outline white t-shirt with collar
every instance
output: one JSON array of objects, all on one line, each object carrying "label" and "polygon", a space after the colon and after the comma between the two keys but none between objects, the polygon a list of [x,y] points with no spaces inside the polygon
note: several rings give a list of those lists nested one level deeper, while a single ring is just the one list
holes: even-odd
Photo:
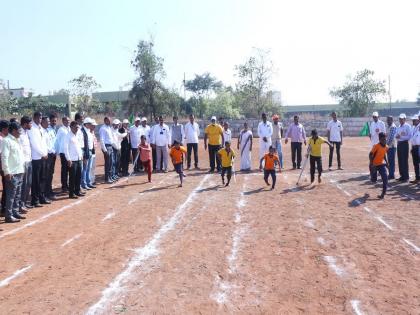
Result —
[{"label": "white t-shirt with collar", "polygon": [[341,133],[343,130],[343,126],[341,121],[337,120],[338,121],[330,120],[327,125],[327,129],[330,133],[330,137],[329,141],[334,142],[340,142],[342,141],[341,137]]}]

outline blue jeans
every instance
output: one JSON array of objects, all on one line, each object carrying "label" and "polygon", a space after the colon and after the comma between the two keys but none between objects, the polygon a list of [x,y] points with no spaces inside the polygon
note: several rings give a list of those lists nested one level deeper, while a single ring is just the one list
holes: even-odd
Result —
[{"label": "blue jeans", "polygon": [[388,183],[388,179],[386,167],[385,165],[380,165],[378,166],[372,166],[371,169],[371,181],[375,183],[377,180],[377,173],[379,172],[381,176],[383,184],[383,188],[382,193],[384,196],[387,190]]},{"label": "blue jeans", "polygon": [[5,216],[8,220],[13,216],[19,214],[20,203],[21,189],[23,178],[23,174],[13,174],[10,180],[5,179],[5,183],[6,201],[6,207]]},{"label": "blue jeans", "polygon": [[389,179],[393,179],[396,177],[394,176],[395,170],[395,157],[396,151],[395,147],[391,147],[393,148],[389,148],[387,153],[387,157],[389,165]]},{"label": "blue jeans", "polygon": [[82,170],[81,187],[85,189],[86,189],[87,186],[91,186],[92,185],[91,176],[91,171],[93,159],[92,156],[86,161],[86,164],[82,164]]},{"label": "blue jeans", "polygon": [[277,140],[273,142],[273,146],[277,151],[277,152],[279,159],[280,163],[280,167],[283,168],[283,158],[282,147],[281,140]]}]

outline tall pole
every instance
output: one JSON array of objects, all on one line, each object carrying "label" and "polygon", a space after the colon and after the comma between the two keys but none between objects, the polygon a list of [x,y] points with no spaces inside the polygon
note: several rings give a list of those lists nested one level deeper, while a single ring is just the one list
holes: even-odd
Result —
[{"label": "tall pole", "polygon": [[184,93],[184,102],[186,100],[186,96],[185,83],[186,83],[185,72],[184,73],[183,85]]},{"label": "tall pole", "polygon": [[388,89],[389,103],[389,107],[390,111],[392,109],[391,106],[392,108],[391,101],[392,103],[391,90],[391,78],[389,74],[388,77]]}]

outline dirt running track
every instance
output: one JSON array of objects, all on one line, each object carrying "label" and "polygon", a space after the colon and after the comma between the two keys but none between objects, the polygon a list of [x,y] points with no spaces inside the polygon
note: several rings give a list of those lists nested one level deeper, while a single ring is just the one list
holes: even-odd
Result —
[{"label": "dirt running track", "polygon": [[[183,188],[177,188],[178,180],[174,173],[154,175],[152,184],[146,183],[143,175],[122,180],[113,186],[101,185],[82,199],[71,201],[64,198],[50,206],[31,211],[26,221],[13,225],[0,224],[0,314],[308,314],[420,314],[420,194],[418,186],[392,184],[392,190],[384,201],[376,200],[381,185],[374,186],[369,183],[366,172],[367,142],[363,139],[347,139],[342,150],[344,171],[325,172],[322,184],[310,188],[306,180],[296,189],[297,171],[291,171],[288,146],[285,154],[286,170],[279,176],[276,191],[268,191],[264,185],[260,173],[238,174],[231,187],[223,188],[218,175],[207,175],[205,171],[189,171]],[[201,150],[201,167],[208,167],[205,153]],[[257,167],[257,145],[253,158]]]}]

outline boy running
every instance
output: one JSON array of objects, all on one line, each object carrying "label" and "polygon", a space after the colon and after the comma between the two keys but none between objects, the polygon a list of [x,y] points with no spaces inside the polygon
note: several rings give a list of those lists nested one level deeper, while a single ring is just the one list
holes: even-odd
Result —
[{"label": "boy running", "polygon": [[270,175],[272,179],[272,184],[271,189],[272,191],[275,187],[276,181],[276,175],[275,168],[278,164],[279,168],[279,172],[281,172],[279,164],[279,158],[277,154],[275,154],[276,150],[273,146],[269,146],[269,152],[267,153],[261,158],[260,163],[260,171],[261,169],[262,171],[263,167],[262,163],[264,160],[264,180],[268,187],[271,184],[267,181]]},{"label": "boy running", "polygon": [[311,133],[311,137],[309,141],[310,153],[310,169],[311,183],[312,185],[315,179],[315,164],[318,171],[318,183],[321,183],[322,167],[322,149],[321,144],[325,143],[332,147],[331,143],[325,139],[321,137],[319,137],[316,129],[314,129]]},{"label": "boy running", "polygon": [[[232,168],[235,155],[234,151],[231,148],[231,143],[228,141],[225,142],[225,147],[219,150],[217,154],[220,160],[221,160],[222,168],[221,176],[222,178],[222,182],[225,187],[229,186],[232,174]],[[225,185],[225,174],[227,174],[227,182]]]},{"label": "boy running", "polygon": [[139,153],[139,157],[145,171],[147,172],[148,176],[148,181],[151,182],[152,166],[152,154],[151,156],[152,151],[151,146],[146,141],[146,136],[142,134],[140,141],[139,148],[138,146]]},{"label": "boy running", "polygon": [[185,147],[181,146],[179,142],[175,140],[169,154],[172,160],[175,170],[179,175],[180,181],[180,185],[177,187],[182,187],[183,183],[183,179],[185,176],[183,172],[183,168],[184,154],[188,153],[187,152],[187,149]]},{"label": "boy running", "polygon": [[382,194],[378,196],[379,199],[383,199],[386,193],[388,182],[387,170],[385,169],[389,167],[388,164],[387,157],[388,147],[386,144],[386,134],[381,132],[379,135],[379,143],[375,144],[369,154],[370,164],[371,181],[376,184],[377,178],[377,173],[379,172],[381,176],[383,184]]}]

